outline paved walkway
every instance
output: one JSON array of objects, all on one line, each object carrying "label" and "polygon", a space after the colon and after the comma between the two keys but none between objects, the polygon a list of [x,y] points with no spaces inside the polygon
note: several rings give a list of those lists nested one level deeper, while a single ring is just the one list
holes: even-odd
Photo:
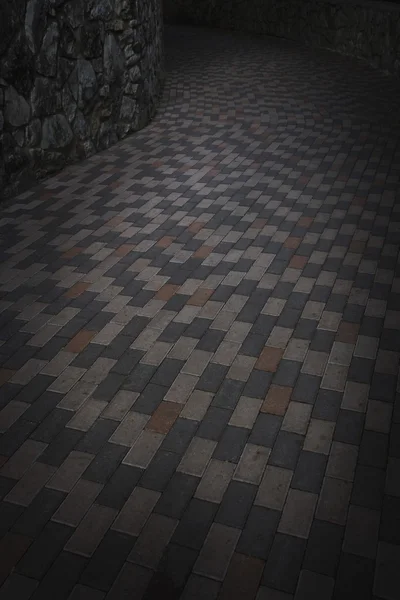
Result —
[{"label": "paved walkway", "polygon": [[152,126],[107,151],[66,170],[1,209],[0,368],[1,491],[0,600],[292,600],[398,600],[400,552],[400,405],[396,390],[400,344],[400,208],[399,83],[338,55],[318,53],[276,40],[243,38],[228,33],[173,29],[168,31],[168,76],[163,104]]}]

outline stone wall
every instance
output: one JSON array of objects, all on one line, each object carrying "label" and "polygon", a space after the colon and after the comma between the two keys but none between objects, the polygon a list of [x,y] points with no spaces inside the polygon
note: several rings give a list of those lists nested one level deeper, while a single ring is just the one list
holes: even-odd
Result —
[{"label": "stone wall", "polygon": [[164,9],[166,20],[176,22],[225,28],[285,38],[336,51],[365,60],[375,67],[400,75],[400,5],[387,2],[360,0],[177,0],[165,0]]},{"label": "stone wall", "polygon": [[65,164],[88,156],[111,145],[128,134],[146,125],[154,114],[161,90],[163,75],[162,13],[160,0],[0,0],[0,197],[7,197],[27,187],[43,176],[59,169]]}]

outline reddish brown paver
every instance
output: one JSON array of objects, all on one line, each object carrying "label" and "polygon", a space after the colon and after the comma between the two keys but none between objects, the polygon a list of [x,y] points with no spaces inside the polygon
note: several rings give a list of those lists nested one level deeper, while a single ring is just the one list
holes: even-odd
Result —
[{"label": "reddish brown paver", "polygon": [[76,246],[72,248],[71,248],[65,252],[62,256],[63,259],[66,259],[73,258],[78,255],[82,252],[83,248]]},{"label": "reddish brown paver", "polygon": [[146,426],[146,430],[147,429],[154,431],[158,433],[165,434],[170,430],[180,413],[182,409],[182,405],[172,402],[166,402],[161,403],[154,413],[149,421]]},{"label": "reddish brown paver", "polygon": [[195,234],[199,232],[205,225],[205,223],[201,221],[195,221],[188,227],[188,231]]},{"label": "reddish brown paver", "polygon": [[121,216],[115,216],[107,222],[107,226],[110,227],[114,227],[120,224],[124,221],[124,218]]},{"label": "reddish brown paver", "polygon": [[127,255],[131,252],[133,251],[135,246],[131,244],[122,244],[122,245],[118,247],[115,251],[115,255],[120,256],[118,257],[123,257]]},{"label": "reddish brown paver", "polygon": [[199,306],[203,306],[210,298],[214,292],[212,289],[200,288],[191,296],[187,302],[187,305]]},{"label": "reddish brown paver", "polygon": [[289,236],[284,243],[284,247],[292,249],[297,249],[301,242],[301,238],[293,236]]},{"label": "reddish brown paver", "polygon": [[212,247],[208,246],[204,245],[206,246],[202,246],[197,250],[196,251],[193,256],[195,258],[206,258],[212,253],[213,249]]},{"label": "reddish brown paver", "polygon": [[167,284],[161,287],[156,294],[155,298],[158,300],[162,300],[167,301],[171,299],[176,293],[179,289],[179,286],[175,285]]},{"label": "reddish brown paver", "polygon": [[360,328],[358,324],[342,321],[339,326],[336,336],[337,341],[352,344],[356,343],[359,331]]},{"label": "reddish brown paver", "polygon": [[276,371],[281,360],[283,355],[283,350],[275,348],[269,347],[265,347],[262,351],[255,365],[255,368],[265,371],[274,372]]},{"label": "reddish brown paver", "polygon": [[87,288],[91,286],[89,282],[79,282],[75,284],[64,294],[68,298],[76,298],[86,291]]},{"label": "reddish brown paver", "polygon": [[308,217],[304,216],[300,218],[297,224],[301,227],[305,227],[307,228],[312,224],[313,220],[311,217]]},{"label": "reddish brown paver", "polygon": [[158,241],[156,245],[159,247],[164,248],[168,248],[175,240],[175,238],[170,236],[164,236]]},{"label": "reddish brown paver", "polygon": [[235,552],[231,560],[219,597],[220,600],[241,600],[245,598],[255,598],[261,579],[265,563],[261,560],[251,556],[246,556]]},{"label": "reddish brown paver", "polygon": [[294,255],[296,256],[293,256],[289,264],[289,267],[292,268],[299,269],[303,269],[307,263],[307,257],[298,255]]},{"label": "reddish brown paver", "polygon": [[64,349],[69,352],[78,353],[84,350],[84,349],[97,334],[97,331],[91,331],[83,329],[74,336]]},{"label": "reddish brown paver", "polygon": [[256,229],[262,229],[267,225],[268,221],[267,219],[255,219],[251,225],[250,227]]},{"label": "reddish brown paver", "polygon": [[271,385],[271,386],[261,408],[261,411],[277,415],[283,416],[287,409],[293,389],[294,388],[276,385]]}]

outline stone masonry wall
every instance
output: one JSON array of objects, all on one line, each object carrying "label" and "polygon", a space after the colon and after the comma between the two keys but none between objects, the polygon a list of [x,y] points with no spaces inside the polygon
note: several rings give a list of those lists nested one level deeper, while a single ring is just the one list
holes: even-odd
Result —
[{"label": "stone masonry wall", "polygon": [[22,190],[44,176],[61,168],[68,163],[88,156],[111,145],[128,134],[146,125],[154,114],[162,85],[163,69],[162,13],[160,0],[0,0],[0,197],[7,197]]},{"label": "stone masonry wall", "polygon": [[387,2],[360,0],[174,0],[165,0],[164,9],[166,20],[198,25],[203,25],[270,35],[307,43],[313,46],[330,49],[365,60],[375,67],[400,75],[400,5]]}]

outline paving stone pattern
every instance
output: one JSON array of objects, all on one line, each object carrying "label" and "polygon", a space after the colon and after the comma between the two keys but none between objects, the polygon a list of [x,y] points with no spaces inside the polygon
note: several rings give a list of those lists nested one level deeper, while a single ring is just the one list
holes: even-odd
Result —
[{"label": "paving stone pattern", "polygon": [[168,75],[162,108],[150,127],[1,206],[0,375],[1,600],[111,600],[138,599],[343,600],[394,600],[398,599],[400,552],[400,389],[398,382],[400,311],[400,271],[398,257],[400,234],[400,130],[395,112],[400,83],[341,57],[307,50],[286,42],[198,30],[168,30]]}]

